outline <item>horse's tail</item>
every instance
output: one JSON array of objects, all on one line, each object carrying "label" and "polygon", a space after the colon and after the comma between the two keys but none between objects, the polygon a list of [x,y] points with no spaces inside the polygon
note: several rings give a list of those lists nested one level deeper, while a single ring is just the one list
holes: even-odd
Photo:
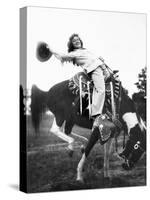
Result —
[{"label": "horse's tail", "polygon": [[46,111],[47,105],[47,99],[48,93],[41,90],[35,85],[33,85],[31,91],[31,115],[32,123],[36,133],[37,133],[39,129],[39,125],[42,117],[42,114]]}]

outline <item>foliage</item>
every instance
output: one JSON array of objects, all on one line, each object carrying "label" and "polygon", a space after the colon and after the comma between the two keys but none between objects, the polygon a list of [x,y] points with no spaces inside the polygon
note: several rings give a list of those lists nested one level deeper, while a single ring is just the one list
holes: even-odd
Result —
[{"label": "foliage", "polygon": [[137,86],[137,87],[139,91],[139,92],[133,94],[132,97],[133,100],[135,104],[137,111],[145,122],[146,120],[146,92],[147,94],[146,87],[147,75],[147,71],[146,66],[145,69],[144,67],[138,75],[138,82],[134,84]]},{"label": "foliage", "polygon": [[135,104],[136,109],[138,113],[142,118],[145,122],[146,120],[146,99],[143,92],[137,92],[139,93],[134,93],[132,96],[132,98]]},{"label": "foliage", "polygon": [[146,85],[147,73],[147,69],[145,66],[145,69],[144,67],[138,75],[138,82],[134,84],[137,86],[137,87],[139,91],[140,92],[144,94],[145,97],[146,95]]}]

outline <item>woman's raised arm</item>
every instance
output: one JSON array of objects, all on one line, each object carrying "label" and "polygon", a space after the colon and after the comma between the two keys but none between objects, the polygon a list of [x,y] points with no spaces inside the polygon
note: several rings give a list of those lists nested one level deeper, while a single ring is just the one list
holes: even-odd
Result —
[{"label": "woman's raised arm", "polygon": [[53,49],[49,47],[50,50],[54,56],[62,62],[69,61],[71,61],[76,57],[72,54],[74,53],[69,53],[63,54],[65,53],[59,53],[53,50],[51,50]]}]

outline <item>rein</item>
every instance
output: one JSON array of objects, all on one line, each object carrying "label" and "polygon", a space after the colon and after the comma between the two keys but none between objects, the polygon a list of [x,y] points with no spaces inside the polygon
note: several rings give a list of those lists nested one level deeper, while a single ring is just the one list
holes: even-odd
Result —
[{"label": "rein", "polygon": [[[119,115],[121,102],[121,93],[122,89],[121,85],[121,81],[119,81],[119,90],[118,101],[116,105],[116,100],[114,98],[115,94],[114,96],[114,92],[115,92],[113,87],[116,87],[114,86],[115,78],[112,76],[114,75],[110,75],[113,77],[111,79],[113,80],[110,82],[111,90],[111,99],[112,113],[112,117],[111,117],[113,122],[117,128],[118,127],[121,131],[122,125],[120,121],[119,120],[120,115],[119,117]],[[117,154],[119,154],[118,151],[118,138],[119,134],[117,132],[114,137],[115,141],[115,150]],[[108,69],[109,72],[110,70],[110,74],[114,74],[114,73],[106,64],[106,68]],[[125,144],[125,138],[124,136],[123,144]]]},{"label": "rein", "polygon": [[[122,98],[121,96],[122,94],[122,85],[120,79],[119,82],[119,86],[118,84],[119,90],[117,97],[114,99],[115,98],[110,98],[114,100],[115,101],[110,103],[115,105],[112,106],[112,112],[113,110],[112,115],[109,111],[109,115],[116,127],[120,130],[122,129],[122,124],[119,119],[120,117],[120,110]],[[111,76],[111,81],[114,88],[115,86],[115,77],[113,76],[114,72],[111,68],[106,65],[105,65],[109,72],[110,72]],[[118,137],[120,133],[116,133],[114,137],[115,141],[115,150],[117,154],[118,155],[119,155],[118,150]],[[123,137],[123,142],[122,144],[124,150],[125,147],[125,132],[124,130]],[[116,94],[114,96],[115,91],[115,89],[113,90],[111,88],[111,92],[112,94],[112,90],[113,92],[114,97]]]},{"label": "rein", "polygon": [[[146,152],[145,151],[142,147],[141,148],[140,141],[137,141],[135,145],[134,146],[134,150],[138,150],[139,148],[142,152]],[[133,150],[132,151],[133,153]]]}]

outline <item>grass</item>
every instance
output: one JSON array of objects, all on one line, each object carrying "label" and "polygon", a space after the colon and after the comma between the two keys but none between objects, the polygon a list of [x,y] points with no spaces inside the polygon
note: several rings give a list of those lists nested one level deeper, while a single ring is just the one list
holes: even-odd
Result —
[{"label": "grass", "polygon": [[[110,188],[121,187],[138,186],[142,186],[146,185],[146,169],[145,156],[138,162],[136,167],[131,171],[126,171],[122,169],[121,165],[121,161],[116,157],[115,152],[112,152],[110,159],[110,166],[111,180],[104,179],[103,174],[103,147],[98,144],[96,144],[88,158],[88,160],[85,165],[84,174],[84,184],[76,181],[76,169],[79,161],[81,157],[80,149],[76,148],[72,158],[68,157],[68,152],[66,148],[65,142],[58,138],[48,131],[52,123],[52,117],[47,117],[45,116],[41,124],[40,129],[40,135],[36,138],[33,128],[31,124],[30,117],[28,119],[28,135],[27,139],[28,143],[28,152],[29,152],[36,148],[37,149],[43,148],[47,145],[53,144],[64,143],[64,145],[60,148],[51,149],[50,151],[44,151],[40,150],[32,154],[28,154],[27,163],[27,176],[28,192],[40,192],[61,191],[72,190],[87,189]],[[88,138],[90,134],[90,130],[80,128],[76,126],[73,131],[79,134]],[[73,136],[79,144],[86,143],[81,139]],[[119,139],[119,148],[121,151],[122,136]]]}]

